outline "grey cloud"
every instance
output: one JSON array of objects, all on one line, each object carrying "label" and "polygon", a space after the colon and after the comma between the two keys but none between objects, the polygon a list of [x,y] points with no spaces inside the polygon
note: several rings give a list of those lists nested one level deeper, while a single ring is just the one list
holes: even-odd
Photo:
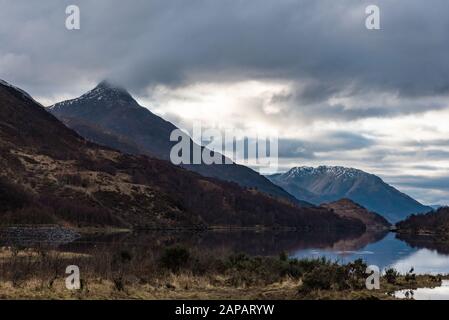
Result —
[{"label": "grey cloud", "polygon": [[[343,122],[369,118],[388,118],[440,110],[448,108],[447,97],[441,97],[428,98],[406,97],[400,98],[397,93],[387,92],[380,93],[373,92],[368,89],[351,89],[340,88],[342,91],[334,87],[322,84],[304,85],[299,84],[289,92],[285,92],[273,95],[270,103],[282,104],[283,108],[277,116],[282,119],[294,117],[300,119],[305,119],[309,122],[319,120],[330,120]],[[336,99],[340,99],[342,102],[336,104]],[[346,105],[345,100],[347,100],[350,105]],[[333,101],[329,100],[334,97]]]},{"label": "grey cloud", "polygon": [[429,148],[430,147],[440,147],[449,146],[449,139],[446,139],[442,138],[440,139],[430,139],[414,141],[410,141],[405,144],[407,146],[425,147]]},{"label": "grey cloud", "polygon": [[[22,0],[0,0],[0,77],[40,97],[80,94],[104,78],[109,78],[143,96],[144,89],[160,84],[176,87],[201,82],[229,82],[251,79],[285,81],[292,84],[291,90],[272,96],[270,103],[283,106],[278,114],[269,114],[269,120],[282,126],[308,124],[317,121],[338,121],[342,123],[372,117],[394,117],[446,108],[449,95],[449,9],[449,2],[445,0],[424,1],[420,0],[257,0],[134,0],[130,2],[115,0],[42,0],[33,2]],[[376,147],[376,141],[354,133],[324,132],[315,141],[285,140],[280,144],[281,155],[290,159],[297,157],[310,160],[347,161],[329,153],[364,150]],[[416,160],[416,151],[403,150],[399,145],[396,151],[378,149],[358,155],[360,163],[378,161],[378,166],[393,167],[399,162],[379,162],[390,157]],[[428,160],[447,159],[449,155],[442,147],[449,145],[445,139],[431,142],[411,142],[410,146],[435,146],[435,150],[419,151],[418,158]],[[65,30],[65,6],[76,3],[81,8],[81,31]],[[381,31],[368,31],[365,27],[365,6],[376,3],[381,9]],[[182,123],[174,114],[169,119]],[[384,94],[393,101],[383,99]],[[349,99],[349,104],[339,100]],[[445,187],[443,179],[439,186]]]},{"label": "grey cloud", "polygon": [[357,150],[370,147],[375,143],[374,141],[361,135],[348,132],[327,132],[313,138],[313,141],[309,140],[289,139],[280,139],[278,143],[279,145],[279,156],[283,158],[292,158],[315,159],[318,152],[346,151],[351,150]]},{"label": "grey cloud", "polygon": [[439,169],[437,166],[427,165],[416,165],[411,167],[413,169],[429,171],[435,171]]},{"label": "grey cloud", "polygon": [[[398,176],[389,178],[396,184],[402,186],[427,189],[433,189],[449,191],[449,175],[445,176],[434,177],[412,176]],[[445,200],[449,203],[449,198]]]},{"label": "grey cloud", "polygon": [[[116,0],[69,1],[80,6],[82,13],[82,29],[76,33],[64,29],[64,8],[70,2],[46,0],[35,3],[1,0],[0,30],[16,30],[12,32],[0,32],[1,47],[0,56],[12,55],[30,61],[30,67],[17,74],[10,70],[6,74],[19,84],[26,84],[34,93],[43,94],[51,88],[69,86],[72,81],[97,81],[104,77],[116,78],[135,89],[158,83],[178,85],[188,81],[217,81],[252,77],[300,80],[311,79],[318,84],[305,90],[303,98],[307,100],[336,93],[346,89],[349,84],[358,90],[395,91],[404,96],[440,95],[449,93],[449,61],[444,53],[449,51],[447,10],[449,6],[446,0],[434,0],[431,5],[420,0],[402,1],[379,0],[354,2],[350,0],[332,1],[285,0],[275,1],[213,1],[195,0],[189,1],[135,0],[131,4]],[[369,31],[364,28],[365,6],[375,3],[381,7],[382,31]]]},{"label": "grey cloud", "polygon": [[280,158],[284,158],[307,159],[316,159],[316,155],[303,141],[283,139],[278,142],[278,148],[279,146],[278,154]]},{"label": "grey cloud", "polygon": [[389,149],[384,149],[376,150],[377,154],[380,159],[385,160],[388,158],[392,158],[401,159],[409,159],[413,158],[416,160],[426,161],[429,162],[437,160],[445,160],[449,159],[449,151],[436,149],[432,150],[403,150],[400,145],[395,150]]}]

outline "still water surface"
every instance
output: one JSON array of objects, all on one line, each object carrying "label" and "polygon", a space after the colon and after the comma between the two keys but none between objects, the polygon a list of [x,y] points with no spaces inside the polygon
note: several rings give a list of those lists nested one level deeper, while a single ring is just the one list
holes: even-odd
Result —
[{"label": "still water surface", "polygon": [[449,280],[443,280],[441,286],[433,288],[420,288],[413,290],[401,290],[394,293],[395,297],[402,299],[426,300],[449,300]]},{"label": "still water surface", "polygon": [[276,256],[282,252],[286,252],[293,258],[316,258],[325,257],[330,260],[345,263],[361,258],[369,265],[376,265],[382,270],[391,266],[402,273],[407,273],[413,266],[415,274],[449,274],[449,247],[441,245],[428,238],[413,238],[400,240],[395,233],[367,233],[357,238],[341,239],[335,235],[323,234],[303,234],[292,232],[245,232],[209,232],[197,234],[185,233],[157,233],[151,232],[135,234],[112,235],[100,237],[82,238],[60,247],[65,250],[82,251],[87,247],[96,246],[127,245],[128,247],[139,246],[149,246],[153,250],[173,245],[181,245],[199,250],[211,250],[218,255],[234,252],[242,252],[251,255]]},{"label": "still water surface", "polygon": [[349,262],[361,258],[370,265],[377,265],[381,270],[391,266],[402,273],[407,273],[413,266],[415,274],[444,274],[449,273],[449,255],[437,251],[436,249],[423,247],[412,247],[412,245],[404,241],[397,239],[395,233],[389,233],[381,239],[365,245],[343,248],[313,248],[298,250],[290,253],[293,257],[302,258],[323,256],[329,259],[339,261],[343,263]]},{"label": "still water surface", "polygon": [[[379,233],[368,232],[360,236],[344,236],[330,233],[266,232],[241,231],[188,233],[189,232],[147,232],[134,233],[102,234],[73,238],[57,243],[50,237],[50,243],[59,250],[77,252],[87,252],[92,248],[108,250],[117,250],[117,248],[132,249],[136,247],[142,247],[147,251],[157,251],[169,246],[180,245],[197,250],[207,250],[217,255],[224,255],[237,252],[251,255],[272,256],[277,256],[284,251],[294,258],[317,258],[324,257],[330,260],[345,263],[358,259],[363,259],[367,264],[378,266],[381,270],[390,267],[394,268],[402,273],[406,273],[413,267],[416,274],[449,274],[449,245],[424,237],[402,237],[394,233],[383,232]],[[9,233],[0,238],[0,245],[14,245],[27,246],[34,242],[30,237],[24,237],[23,232],[14,237]]]}]

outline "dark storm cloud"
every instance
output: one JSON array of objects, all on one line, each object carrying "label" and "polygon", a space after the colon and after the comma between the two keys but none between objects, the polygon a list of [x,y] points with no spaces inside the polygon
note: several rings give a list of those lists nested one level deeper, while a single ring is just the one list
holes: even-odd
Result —
[{"label": "dark storm cloud", "polygon": [[370,147],[370,146],[374,145],[374,141],[361,135],[348,132],[328,132],[315,137],[314,137],[313,141],[294,139],[281,139],[278,141],[279,149],[279,156],[282,158],[291,158],[314,159],[316,158],[316,153],[321,152],[344,151],[352,151]]},{"label": "dark storm cloud", "polygon": [[401,160],[405,161],[406,159],[410,159],[414,158],[415,160],[428,161],[436,161],[440,160],[440,161],[449,159],[449,151],[436,149],[430,150],[404,150],[400,144],[396,149],[392,150],[393,149],[376,150],[376,156],[380,160],[385,160],[389,158],[394,158],[398,161]]},{"label": "dark storm cloud", "polygon": [[281,118],[285,118],[294,116],[308,120],[321,120],[352,121],[367,118],[390,118],[407,115],[418,114],[430,111],[436,111],[448,108],[447,97],[429,97],[425,96],[419,97],[413,96],[401,97],[398,92],[390,92],[372,91],[372,88],[356,88],[352,85],[349,87],[339,87],[332,84],[319,83],[309,84],[296,84],[291,91],[273,95],[270,103],[284,106],[277,116]]},{"label": "dark storm cloud", "polygon": [[[422,125],[410,134],[410,144],[398,145],[395,151],[378,145],[381,138],[377,132],[368,135],[341,133],[349,122],[370,118],[392,118],[448,108],[449,86],[449,2],[445,0],[256,0],[135,0],[131,1],[111,0],[0,0],[0,78],[21,87],[39,98],[50,100],[60,99],[62,95],[73,97],[86,91],[95,83],[107,78],[125,86],[141,98],[151,99],[151,87],[162,84],[172,92],[199,83],[223,83],[222,88],[237,81],[260,80],[266,83],[286,84],[284,92],[275,94],[265,103],[264,98],[249,100],[247,113],[278,126],[299,131],[314,127],[315,140],[280,140],[280,155],[289,159],[300,158],[315,161],[349,161],[357,158],[359,164],[376,161],[384,168],[394,168],[417,159],[426,164],[447,159],[449,155],[446,148],[449,144],[443,132],[430,121],[425,129]],[[81,8],[81,31],[68,31],[65,27],[65,7],[73,3]],[[365,29],[365,7],[373,3],[381,8],[381,31],[374,31]],[[422,131],[442,137],[431,142],[418,140]],[[327,131],[326,124],[341,131],[316,133],[322,125]],[[176,113],[170,117],[180,123],[184,121]],[[226,122],[233,119],[219,119]]]},{"label": "dark storm cloud", "polygon": [[[211,1],[201,0],[136,0],[131,3],[116,0],[74,1],[43,0],[38,2],[2,0],[0,18],[1,60],[27,67],[19,72],[14,68],[3,67],[2,73],[16,82],[26,84],[31,90],[41,94],[49,86],[68,86],[75,81],[100,80],[104,77],[115,78],[136,89],[159,83],[177,85],[190,81],[221,81],[250,77],[290,79],[295,81],[312,80],[316,84],[304,90],[302,98],[305,102],[319,100],[342,91],[350,86],[357,91],[390,91],[406,96],[439,95],[448,93],[449,73],[449,44],[447,40],[449,31],[448,2],[444,0],[432,0],[431,3],[419,0],[402,1],[302,0],[259,1],[229,0]],[[81,31],[68,31],[64,29],[65,7],[69,4],[78,4],[81,9]],[[369,31],[364,27],[365,7],[374,3],[381,7],[381,31]]]},{"label": "dark storm cloud", "polygon": [[[416,188],[431,189],[449,191],[449,175],[445,176],[433,177],[411,176],[398,176],[390,178],[391,182],[398,185]],[[445,199],[446,201],[449,199]]]}]

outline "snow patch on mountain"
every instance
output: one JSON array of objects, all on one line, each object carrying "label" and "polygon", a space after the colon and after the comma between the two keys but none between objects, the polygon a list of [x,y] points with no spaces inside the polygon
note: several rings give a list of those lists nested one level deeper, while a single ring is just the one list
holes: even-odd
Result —
[{"label": "snow patch on mountain", "polygon": [[283,175],[287,178],[295,178],[309,176],[323,175],[324,174],[333,176],[337,178],[342,177],[353,178],[364,175],[369,175],[369,174],[361,170],[353,168],[349,168],[338,166],[325,166],[313,167],[301,166],[299,167],[294,167]]},{"label": "snow patch on mountain", "polygon": [[376,212],[382,215],[392,222],[396,222],[405,218],[411,214],[425,213],[432,210],[431,208],[423,205],[417,201],[386,183],[378,176],[353,168],[349,168],[338,166],[321,166],[317,167],[295,167],[285,173],[268,176],[270,180],[287,191],[292,194],[297,198],[317,205],[337,201],[344,198],[349,199],[365,207],[370,211]]},{"label": "snow patch on mountain", "polygon": [[131,106],[135,107],[137,103],[128,92],[128,91],[118,86],[116,86],[106,81],[102,81],[101,83],[91,90],[79,97],[74,99],[63,101],[54,105],[49,107],[50,110],[55,111],[69,106],[76,105],[81,102],[85,104],[90,104],[91,106],[100,105],[104,105],[108,103],[115,105],[119,104],[125,106]]}]

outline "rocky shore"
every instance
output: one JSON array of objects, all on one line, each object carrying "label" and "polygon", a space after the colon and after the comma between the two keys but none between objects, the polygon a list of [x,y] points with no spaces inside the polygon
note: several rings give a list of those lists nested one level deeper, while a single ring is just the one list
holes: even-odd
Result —
[{"label": "rocky shore", "polygon": [[16,226],[12,227],[0,228],[0,245],[5,246],[27,246],[40,244],[53,245],[58,245],[72,242],[80,237],[80,235],[74,231],[69,229],[58,226]]}]

